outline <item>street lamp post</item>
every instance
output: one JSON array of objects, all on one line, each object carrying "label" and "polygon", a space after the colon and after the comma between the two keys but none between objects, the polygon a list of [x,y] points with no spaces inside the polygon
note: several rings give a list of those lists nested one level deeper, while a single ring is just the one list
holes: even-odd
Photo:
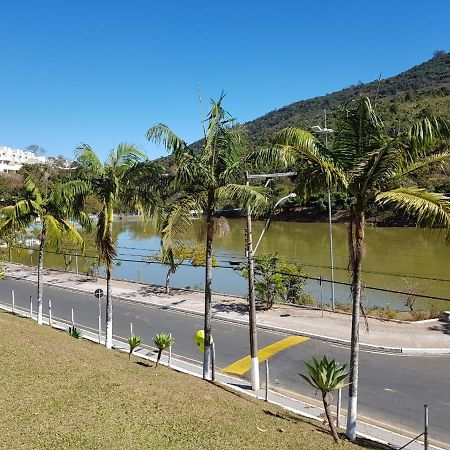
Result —
[{"label": "street lamp post", "polygon": [[[271,217],[279,204],[289,198],[297,197],[295,193],[291,193],[277,201],[270,215],[267,220],[255,247],[253,250],[251,210],[249,206],[247,209],[247,250],[248,272],[248,287],[249,309],[249,323],[250,345],[251,369],[251,380],[252,390],[257,391],[260,387],[259,361],[257,340],[256,317],[256,306],[254,280],[254,256],[264,234],[267,230],[270,224]],[[246,175],[246,184],[249,185],[249,177],[247,172]]]},{"label": "street lamp post", "polygon": [[[328,182],[327,185],[328,207],[329,234],[330,256],[331,282],[331,301],[332,309],[335,310],[335,297],[334,274],[334,260],[333,243],[332,222],[332,218],[331,197],[330,186]],[[324,134],[325,138],[325,146],[328,150],[328,134],[334,133],[334,129],[327,128],[327,114],[325,109],[324,111],[324,128],[318,125],[311,127],[312,131],[318,134]]]}]

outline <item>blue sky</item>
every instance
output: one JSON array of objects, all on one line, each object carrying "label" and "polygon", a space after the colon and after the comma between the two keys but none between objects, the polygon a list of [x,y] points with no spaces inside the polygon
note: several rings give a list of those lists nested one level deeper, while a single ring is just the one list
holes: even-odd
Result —
[{"label": "blue sky", "polygon": [[425,4],[415,0],[259,1],[189,1],[113,0],[41,1],[3,0],[0,4],[1,29],[0,38],[0,87],[0,145],[19,147],[35,144],[44,147],[49,155],[63,154],[70,157],[79,142],[87,142],[103,157],[114,146],[123,141],[135,143],[152,158],[165,153],[144,140],[145,131],[154,123],[165,122],[189,143],[201,137],[200,110],[197,91],[199,87],[205,103],[224,89],[227,95],[224,107],[242,123],[286,104],[341,89],[360,80],[365,82],[376,79],[381,72],[387,78],[429,58],[436,49],[450,50],[450,1],[436,0]]}]

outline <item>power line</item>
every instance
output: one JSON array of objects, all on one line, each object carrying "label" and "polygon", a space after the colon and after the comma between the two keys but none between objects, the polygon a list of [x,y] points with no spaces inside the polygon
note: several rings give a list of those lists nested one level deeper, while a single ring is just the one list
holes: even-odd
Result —
[{"label": "power line", "polygon": [[[332,280],[321,277],[314,277],[306,275],[296,274],[280,271],[275,271],[273,272],[282,275],[316,281],[321,283],[324,282],[331,283]],[[367,290],[371,290],[402,295],[411,295],[410,292],[401,291],[371,286],[363,286]],[[152,264],[165,265],[164,263],[154,260],[140,260],[121,258],[115,258],[115,261],[137,263]],[[65,253],[48,250],[44,250],[45,253],[72,256],[76,256],[90,258],[97,258],[96,256],[92,256],[79,254]],[[418,298],[434,300],[446,301],[450,302],[450,298],[439,297],[420,294],[413,295]],[[215,265],[214,268],[226,269],[235,271],[241,269],[236,267],[221,265]],[[334,281],[335,284],[351,287],[351,283],[339,281]],[[187,263],[182,263],[178,266],[199,267],[204,267],[199,265],[194,265]],[[27,247],[13,246],[13,248],[30,249]],[[234,261],[226,261],[230,263],[234,263]]]}]

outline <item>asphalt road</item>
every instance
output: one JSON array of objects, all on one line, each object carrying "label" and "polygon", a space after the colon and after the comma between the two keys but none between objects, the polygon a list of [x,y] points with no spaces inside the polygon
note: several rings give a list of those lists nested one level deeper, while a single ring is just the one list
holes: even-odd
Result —
[{"label": "asphalt road", "polygon": [[[450,356],[411,356],[361,352],[360,361],[359,414],[377,421],[418,434],[423,431],[423,405],[428,404],[430,408],[430,426],[431,438],[450,444]],[[157,308],[115,298],[113,309],[114,325],[113,332],[116,337],[128,338],[130,331],[132,321],[134,334],[141,336],[145,343],[151,344],[153,336],[159,331],[171,332],[175,340],[173,354],[201,361],[201,356],[193,342],[193,334],[203,326],[202,317]],[[308,340],[274,356],[270,361],[271,385],[315,399],[315,392],[298,376],[299,372],[305,373],[303,361],[325,354],[343,363],[349,360],[349,349],[318,341]],[[52,300],[53,317],[70,320],[73,306],[76,323],[96,329],[98,322],[98,300],[93,296],[54,287],[44,286],[44,298]],[[216,346],[216,358],[218,367],[224,367],[249,354],[248,333],[247,327],[213,320],[213,334]],[[36,285],[30,282],[7,279],[0,282],[0,302],[11,303],[11,289],[14,289],[16,305],[29,308],[29,296],[36,297]],[[258,331],[259,349],[281,339],[286,335],[264,331]],[[44,314],[48,313],[47,302],[44,303]],[[345,395],[342,407],[347,407]],[[102,315],[105,308],[102,303]]]}]

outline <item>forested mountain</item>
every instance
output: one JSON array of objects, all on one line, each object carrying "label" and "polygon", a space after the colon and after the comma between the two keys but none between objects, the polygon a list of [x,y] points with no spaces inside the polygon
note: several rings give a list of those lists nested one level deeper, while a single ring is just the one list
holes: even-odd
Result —
[{"label": "forested mountain", "polygon": [[360,83],[330,94],[290,104],[244,124],[253,142],[260,143],[265,143],[275,131],[290,126],[296,126],[308,129],[314,125],[323,125],[324,110],[327,109],[328,125],[333,127],[335,117],[341,105],[358,95],[369,95],[376,103],[378,112],[382,117],[386,125],[390,128],[402,128],[419,118],[431,115],[442,115],[450,117],[450,52],[437,51],[429,61],[414,67],[396,76],[367,83]]}]

